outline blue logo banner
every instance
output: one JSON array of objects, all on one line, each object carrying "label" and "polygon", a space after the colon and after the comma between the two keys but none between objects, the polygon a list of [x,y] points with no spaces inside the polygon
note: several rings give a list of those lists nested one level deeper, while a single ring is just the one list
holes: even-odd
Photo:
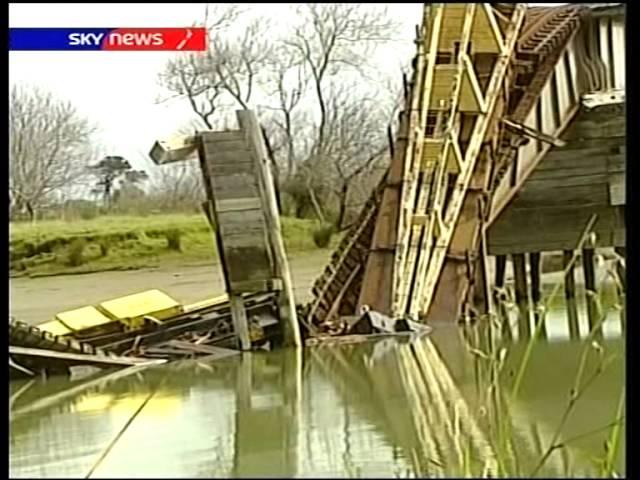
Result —
[{"label": "blue logo banner", "polygon": [[102,43],[109,33],[116,29],[110,28],[9,28],[9,49],[16,51],[70,51],[85,50],[89,51],[102,49]]}]

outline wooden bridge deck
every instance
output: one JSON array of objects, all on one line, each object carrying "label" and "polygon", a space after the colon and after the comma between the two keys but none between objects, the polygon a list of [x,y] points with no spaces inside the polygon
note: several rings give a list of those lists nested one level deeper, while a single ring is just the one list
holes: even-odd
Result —
[{"label": "wooden bridge deck", "polygon": [[523,184],[510,204],[494,221],[488,231],[488,254],[495,255],[570,250],[575,248],[580,234],[592,215],[597,215],[594,232],[597,236],[597,245],[603,247],[621,247],[625,245],[625,227],[624,210],[625,200],[626,142],[624,103],[616,103],[580,112],[563,137],[567,142],[566,147],[553,147]]}]

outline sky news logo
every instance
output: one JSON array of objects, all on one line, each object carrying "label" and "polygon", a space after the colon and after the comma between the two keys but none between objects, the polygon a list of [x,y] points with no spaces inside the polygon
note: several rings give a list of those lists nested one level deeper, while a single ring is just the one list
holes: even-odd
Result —
[{"label": "sky news logo", "polygon": [[205,51],[207,44],[206,28],[84,28],[80,29],[72,28],[10,28],[10,50],[17,51],[166,51]]}]

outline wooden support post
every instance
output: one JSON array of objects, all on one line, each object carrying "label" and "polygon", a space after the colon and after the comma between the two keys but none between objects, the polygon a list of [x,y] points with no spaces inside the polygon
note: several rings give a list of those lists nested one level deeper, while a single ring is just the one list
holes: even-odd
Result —
[{"label": "wooden support post", "polygon": [[232,318],[234,326],[234,330],[239,341],[240,350],[247,351],[251,349],[251,343],[249,335],[249,329],[247,317],[243,299],[241,295],[233,294],[230,297],[230,306]]},{"label": "wooden support post", "polygon": [[541,274],[541,254],[538,252],[531,252],[529,255],[529,261],[531,281],[531,298],[534,311],[534,323],[537,327],[538,322],[543,322],[540,333],[540,338],[547,338],[547,332],[545,320],[545,314],[539,310],[542,295],[541,294],[541,284],[540,280]]},{"label": "wooden support post", "polygon": [[567,268],[573,256],[573,252],[570,250],[565,250],[563,253],[563,269],[566,273],[564,280],[564,285],[566,306],[567,310],[570,339],[578,339],[580,335],[579,332],[579,323],[575,291],[575,269],[573,265],[567,271]]},{"label": "wooden support post", "polygon": [[525,254],[513,254],[512,259],[515,283],[515,296],[519,311],[519,334],[520,338],[530,338],[531,334],[531,327],[529,319],[528,298],[526,272]]},{"label": "wooden support post", "polygon": [[[622,262],[618,261],[616,264],[616,270],[623,289],[626,291],[626,270],[625,266]],[[615,253],[621,257],[626,261],[626,247],[615,247],[614,249]]]},{"label": "wooden support post", "polygon": [[499,255],[495,257],[496,261],[495,283],[496,287],[500,288],[504,287],[505,274],[506,270],[506,263],[507,257],[504,255]]},{"label": "wooden support post", "polygon": [[[502,335],[509,340],[513,336],[510,325],[509,316],[503,301],[498,294],[494,299],[494,300],[499,321],[501,322],[502,328]],[[506,255],[499,255],[495,257],[495,285],[496,289],[504,289],[507,258]]]},{"label": "wooden support post", "polygon": [[474,303],[478,308],[481,314],[486,315],[492,315],[494,312],[494,304],[491,290],[487,264],[488,258],[486,247],[486,237],[481,233],[480,243],[478,247],[479,257],[475,263],[475,283],[469,286],[473,289],[473,299]]},{"label": "wooden support post", "polygon": [[[624,334],[626,327],[626,265],[619,261],[617,261],[616,265],[616,269],[619,280],[622,288],[618,292],[618,301],[621,307],[620,312],[621,330]],[[626,263],[626,251],[625,247],[615,247],[616,254],[623,258]]]},{"label": "wooden support post", "polygon": [[537,252],[533,252],[529,254],[530,273],[531,279],[531,297],[533,305],[536,306],[540,302],[541,298],[541,293],[540,276],[541,272],[540,267],[540,259],[541,255]]},{"label": "wooden support post", "polygon": [[598,308],[596,296],[597,294],[595,282],[595,275],[594,248],[583,248],[582,252],[583,266],[585,285],[585,291],[589,326],[589,330],[592,331],[599,319],[598,316]]},{"label": "wooden support post", "polygon": [[268,239],[275,259],[276,274],[282,280],[283,288],[279,297],[280,314],[282,321],[285,346],[301,347],[302,343],[295,303],[292,278],[282,236],[279,214],[273,180],[268,163],[268,156],[264,142],[258,132],[260,132],[255,114],[248,110],[239,110],[236,114],[240,125],[245,135],[250,150],[255,155],[256,165],[259,169],[262,182],[261,192],[267,226]]}]

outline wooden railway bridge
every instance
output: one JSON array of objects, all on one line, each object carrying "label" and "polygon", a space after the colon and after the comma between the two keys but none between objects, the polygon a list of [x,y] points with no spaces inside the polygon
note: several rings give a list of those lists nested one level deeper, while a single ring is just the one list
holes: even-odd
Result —
[{"label": "wooden railway bridge", "polygon": [[[426,4],[418,34],[412,81],[406,83],[405,98],[389,168],[312,289],[314,297],[303,309],[295,305],[291,278],[282,239],[267,150],[254,113],[238,111],[239,129],[225,132],[202,132],[173,144],[156,143],[150,155],[157,164],[199,158],[209,199],[204,206],[215,232],[229,299],[225,314],[205,308],[193,318],[184,312],[159,327],[147,325],[145,332],[124,332],[116,343],[119,347],[173,337],[196,327],[219,339],[213,327],[231,317],[239,349],[253,348],[249,317],[258,330],[273,327],[285,344],[301,346],[300,326],[310,333],[337,332],[348,317],[358,316],[365,307],[392,318],[410,318],[423,321],[459,319],[491,310],[493,285],[502,285],[507,255],[513,259],[516,298],[521,310],[521,332],[530,333],[527,257],[533,303],[540,300],[540,254],[562,250],[568,272],[565,287],[567,298],[575,305],[572,266],[576,247],[581,247],[586,291],[596,290],[593,260],[596,247],[613,247],[624,257],[625,235],[625,13],[623,4],[590,4],[527,8],[525,4],[468,4]],[[74,354],[65,361],[76,364],[78,354],[92,352],[97,343],[73,344],[33,327],[26,330],[12,323],[10,335],[15,356],[33,356],[32,346]],[[132,360],[101,355],[92,362],[130,364]],[[256,292],[270,296],[259,312],[251,305]],[[592,295],[587,295],[591,327],[596,323],[597,309]],[[571,333],[577,337],[576,311],[569,313]],[[494,255],[496,267],[491,270],[488,259]]]},{"label": "wooden railway bridge", "polygon": [[[540,252],[563,251],[570,256],[591,218],[597,241],[583,245],[586,289],[595,289],[593,277],[593,248],[612,247],[624,254],[625,154],[625,16],[623,4],[592,4],[526,8],[525,4],[427,4],[416,42],[413,77],[408,86],[390,167],[313,288],[314,299],[308,306],[307,314],[315,326],[334,325],[342,315],[354,315],[364,305],[395,318],[408,315],[424,320],[457,319],[477,311],[486,311],[491,303],[490,284],[502,282],[506,256],[512,255],[519,303],[527,302],[525,253],[530,255],[533,298],[538,300]],[[496,256],[495,279],[491,279],[488,257]]]}]

